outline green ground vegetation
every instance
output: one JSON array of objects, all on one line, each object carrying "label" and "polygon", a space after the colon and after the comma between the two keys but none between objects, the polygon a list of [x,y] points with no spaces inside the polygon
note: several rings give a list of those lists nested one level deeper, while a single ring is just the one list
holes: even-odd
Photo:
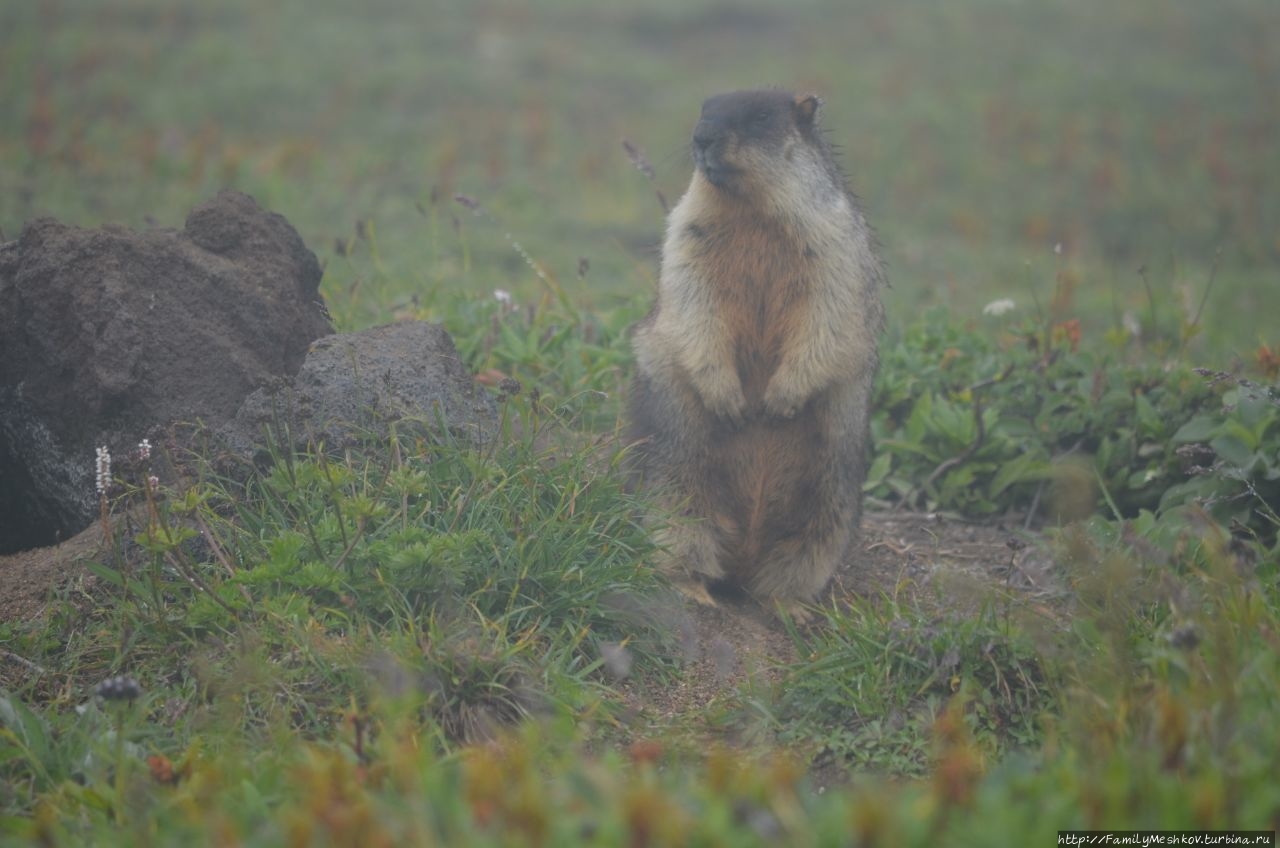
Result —
[{"label": "green ground vegetation", "polygon": [[[146,461],[118,464],[111,553],[92,565],[93,595],[71,582],[37,623],[0,623],[0,645],[15,669],[0,692],[0,833],[37,844],[1012,844],[1067,828],[1280,828],[1280,666],[1280,395],[1272,297],[1280,247],[1276,17],[1267,1],[1149,3],[649,4],[170,4],[10,3],[0,13],[0,226],[8,239],[38,213],[81,223],[169,224],[222,185],[237,186],[293,221],[327,265],[323,289],[342,330],[407,316],[443,321],[471,369],[515,377],[523,391],[500,398],[503,437],[480,445],[385,426],[340,453],[274,449],[271,469],[244,479],[195,454],[168,457],[194,472],[182,490],[151,490]],[[625,332],[651,298],[662,211],[688,177],[684,138],[702,95],[728,86],[777,82],[825,94],[832,134],[882,236],[894,286],[873,424],[877,448],[866,490],[872,503],[1041,527],[1066,595],[1039,604],[998,592],[974,614],[943,615],[888,596],[824,610],[822,626],[793,633],[798,657],[769,692],[746,688],[710,722],[682,715],[638,738],[620,685],[661,686],[684,673],[668,590],[646,565],[652,545],[605,438],[616,430],[630,362]],[[813,770],[835,762],[851,782],[815,793]],[[633,168],[621,140],[643,148],[653,179]]]}]

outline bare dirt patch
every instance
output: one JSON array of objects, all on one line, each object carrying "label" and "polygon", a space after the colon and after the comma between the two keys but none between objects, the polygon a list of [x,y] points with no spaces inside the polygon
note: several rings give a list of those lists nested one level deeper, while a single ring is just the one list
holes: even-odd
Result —
[{"label": "bare dirt patch", "polygon": [[94,523],[71,539],[56,545],[0,556],[0,622],[21,622],[41,617],[49,600],[55,592],[68,582],[85,577],[84,563],[99,560],[103,554],[103,528],[101,523]]}]

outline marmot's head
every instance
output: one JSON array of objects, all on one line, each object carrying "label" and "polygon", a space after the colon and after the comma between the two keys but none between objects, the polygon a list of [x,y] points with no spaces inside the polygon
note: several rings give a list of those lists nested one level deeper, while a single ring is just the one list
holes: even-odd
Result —
[{"label": "marmot's head", "polygon": [[693,157],[697,171],[716,190],[734,195],[791,195],[797,191],[810,194],[832,189],[842,190],[843,180],[817,127],[817,118],[820,100],[814,95],[794,95],[783,90],[737,91],[713,96],[705,101],[692,138]]}]

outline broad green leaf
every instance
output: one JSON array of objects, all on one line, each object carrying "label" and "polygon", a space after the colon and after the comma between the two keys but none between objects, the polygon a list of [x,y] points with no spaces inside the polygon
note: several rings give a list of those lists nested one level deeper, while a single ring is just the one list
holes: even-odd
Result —
[{"label": "broad green leaf", "polygon": [[998,498],[1009,486],[1023,482],[1045,479],[1051,475],[1052,466],[1035,454],[1027,453],[1002,465],[989,485],[988,491],[991,498]]},{"label": "broad green leaf", "polygon": [[1196,416],[1185,423],[1176,431],[1171,440],[1176,445],[1202,442],[1206,442],[1218,435],[1221,429],[1222,420],[1219,416],[1206,414]]}]

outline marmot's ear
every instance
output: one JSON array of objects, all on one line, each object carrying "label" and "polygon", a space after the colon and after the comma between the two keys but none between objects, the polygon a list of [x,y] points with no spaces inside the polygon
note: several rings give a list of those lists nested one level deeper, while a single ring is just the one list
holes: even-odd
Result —
[{"label": "marmot's ear", "polygon": [[822,102],[820,98],[815,95],[798,95],[795,100],[796,119],[799,126],[810,127],[816,123],[817,114]]}]

